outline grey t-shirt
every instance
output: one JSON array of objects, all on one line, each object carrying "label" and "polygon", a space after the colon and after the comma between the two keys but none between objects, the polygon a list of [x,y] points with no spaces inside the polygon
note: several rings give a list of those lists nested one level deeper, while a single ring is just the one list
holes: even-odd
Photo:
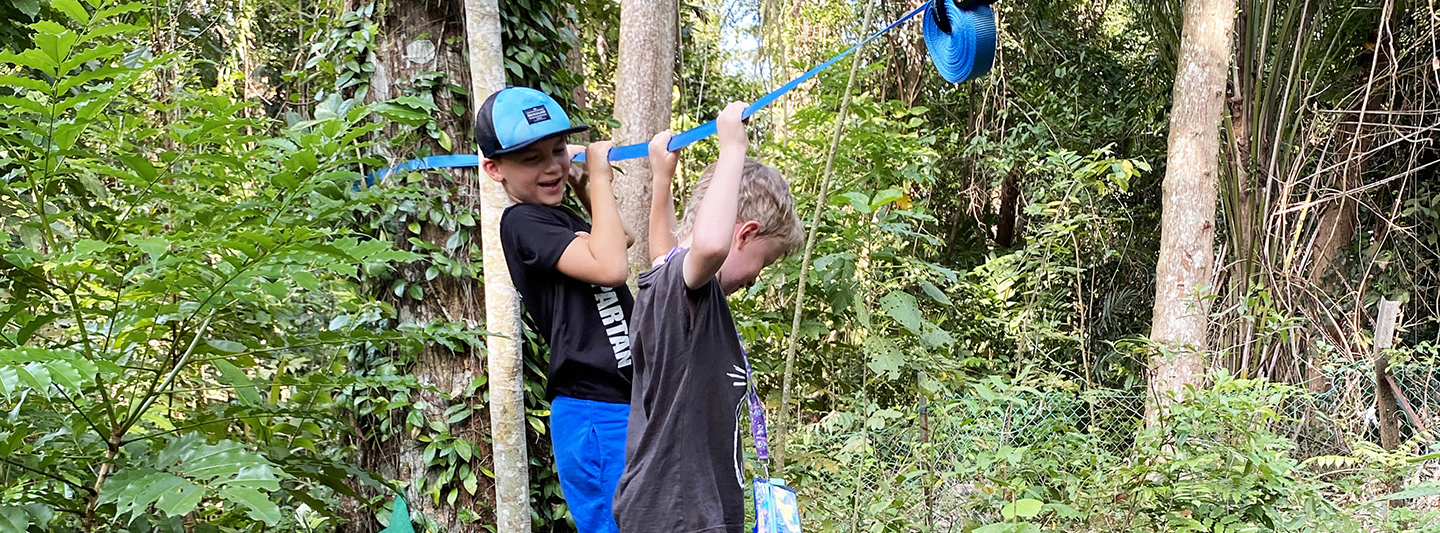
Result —
[{"label": "grey t-shirt", "polygon": [[693,291],[686,287],[683,274],[684,249],[662,265],[639,275],[639,294],[632,314],[631,349],[634,372],[626,451],[626,466],[615,493],[614,512],[621,533],[659,533],[742,532],[745,516],[738,417],[745,413],[746,379],[743,354],[725,296],[716,279]]}]

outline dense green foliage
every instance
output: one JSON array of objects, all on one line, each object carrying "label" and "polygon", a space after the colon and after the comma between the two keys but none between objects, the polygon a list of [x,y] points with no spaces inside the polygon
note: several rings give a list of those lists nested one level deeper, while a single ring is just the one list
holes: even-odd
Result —
[{"label": "dense green foliage", "polygon": [[35,47],[5,57],[4,184],[0,204],[9,241],[3,257],[4,324],[0,350],[0,388],[9,412],[3,423],[6,519],[23,525],[26,513],[44,528],[66,529],[106,524],[133,530],[178,529],[187,514],[216,525],[254,523],[294,527],[296,505],[324,509],[336,491],[354,493],[348,483],[384,484],[342,460],[334,435],[346,426],[333,410],[336,393],[355,379],[343,375],[345,346],[364,339],[387,342],[383,335],[326,319],[336,313],[383,313],[385,308],[356,290],[354,279],[409,257],[380,242],[358,238],[343,228],[356,204],[346,193],[355,179],[357,138],[374,129],[363,109],[316,108],[317,119],[286,128],[244,115],[245,104],[201,91],[177,90],[166,101],[153,98],[143,81],[188,64],[176,56],[149,57],[126,48],[144,23],[144,5],[107,2],[92,6],[57,0],[50,5],[67,18],[33,24]]},{"label": "dense green foliage", "polygon": [[[800,256],[788,258],[731,301],[768,405],[778,411],[790,336],[798,340],[785,479],[800,490],[807,529],[819,531],[1427,531],[1440,527],[1433,413],[1440,409],[1437,186],[1433,8],[1365,1],[1242,2],[1236,76],[1256,83],[1232,89],[1221,222],[1213,379],[1147,426],[1143,420],[1166,127],[1179,15],[1173,1],[1001,2],[1002,48],[995,72],[976,83],[947,85],[932,72],[914,33],[892,34],[865,50],[847,114],[839,115],[848,69],[836,67],[753,121],[754,152],[790,177],[802,220],[820,210],[808,282],[799,288]],[[484,354],[485,330],[458,317],[478,307],[476,296],[422,321],[412,311],[481,287],[478,217],[461,174],[396,174],[375,187],[357,186],[369,171],[412,156],[469,151],[463,75],[430,67],[402,81],[384,102],[373,97],[386,17],[406,2],[239,0],[200,4],[103,0],[0,0],[0,440],[0,531],[367,531],[401,490],[483,524],[492,511],[485,378],[445,391],[415,376],[428,359]],[[682,2],[673,126],[686,129],[839,51],[864,32],[862,2]],[[508,82],[549,90],[608,135],[618,48],[618,1],[502,1]],[[526,393],[536,530],[571,531],[550,460],[543,383],[545,348],[528,336]],[[1371,316],[1382,295],[1406,302],[1390,369],[1407,402],[1400,446],[1385,450],[1376,431]],[[1339,198],[1355,198],[1352,234],[1331,249],[1318,238]],[[687,149],[675,196],[716,156],[713,143]],[[829,195],[817,198],[836,122],[843,128]],[[1372,93],[1384,119],[1349,120]],[[392,464],[413,444],[422,477]],[[909,3],[879,2],[879,19],[910,9]],[[1377,48],[1392,68],[1368,76]],[[801,293],[802,327],[789,328]],[[1311,272],[1325,249],[1335,261]]]}]

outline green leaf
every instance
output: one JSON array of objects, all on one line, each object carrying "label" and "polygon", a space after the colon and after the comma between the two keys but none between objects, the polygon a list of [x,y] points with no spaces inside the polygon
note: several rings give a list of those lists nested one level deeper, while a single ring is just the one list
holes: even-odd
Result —
[{"label": "green leaf", "polygon": [[244,449],[240,443],[229,440],[221,440],[214,445],[206,444],[198,434],[192,433],[173,441],[157,455],[156,463],[166,470],[181,475],[203,481],[236,476],[244,467],[261,465],[272,466],[270,462],[257,454]]},{"label": "green leaf", "polygon": [[220,486],[240,488],[246,488],[270,491],[280,490],[280,479],[276,474],[274,468],[266,464],[243,466],[234,476],[217,482]]},{"label": "green leaf", "polygon": [[1014,502],[1014,515],[1020,518],[1029,519],[1038,516],[1043,507],[1043,503],[1038,500],[1026,498]]},{"label": "green leaf", "polygon": [[906,362],[904,354],[898,348],[893,341],[887,338],[876,336],[872,336],[865,339],[863,347],[868,360],[867,367],[877,374],[882,375],[889,375],[891,379],[898,377],[898,372]]},{"label": "green leaf", "polygon": [[142,155],[138,154],[126,154],[118,156],[130,168],[135,171],[137,175],[147,182],[153,180],[157,174],[157,170],[151,161]]},{"label": "green leaf", "polygon": [[901,191],[894,189],[886,189],[876,193],[874,197],[869,204],[870,210],[873,211],[905,196]]},{"label": "green leaf", "polygon": [[378,104],[373,107],[374,112],[386,118],[405,125],[416,126],[424,124],[430,120],[430,114],[407,107],[386,102]]},{"label": "green leaf", "polygon": [[232,387],[242,404],[253,406],[262,405],[264,401],[255,384],[242,370],[224,359],[216,359],[211,361],[212,366],[220,373],[219,383]]},{"label": "green leaf", "polygon": [[206,339],[206,344],[222,352],[231,353],[240,353],[249,350],[244,344],[238,342],[220,339]]},{"label": "green leaf", "polygon": [[1048,503],[1044,506],[1054,511],[1059,516],[1068,519],[1084,519],[1084,515],[1080,512],[1069,505],[1058,503]]},{"label": "green leaf", "polygon": [[63,13],[72,19],[82,24],[88,24],[90,21],[90,16],[81,3],[77,0],[51,0],[51,7]]},{"label": "green leaf", "polygon": [[228,488],[220,490],[220,495],[226,499],[249,508],[248,515],[252,518],[263,521],[268,525],[274,526],[280,520],[281,516],[279,507],[265,495],[252,488]]},{"label": "green leaf", "polygon": [[291,277],[297,284],[306,289],[314,291],[319,289],[320,283],[317,277],[310,272],[302,270],[298,270],[291,273]]},{"label": "green leaf", "polygon": [[127,240],[127,242],[138,249],[143,253],[147,254],[152,262],[163,256],[168,249],[170,242],[163,237],[157,236],[143,238],[133,237]]},{"label": "green leaf", "polygon": [[262,289],[268,294],[278,299],[284,299],[289,295],[290,291],[289,285],[283,281],[275,281],[273,282],[264,282],[260,284]]},{"label": "green leaf", "polygon": [[1409,487],[1404,490],[1370,500],[1366,505],[1387,501],[1421,498],[1440,495],[1440,482],[1426,482]]},{"label": "green leaf", "polygon": [[35,362],[17,369],[21,381],[33,389],[39,391],[43,391],[52,385],[52,381],[47,367],[41,363]]},{"label": "green leaf", "polygon": [[945,293],[931,282],[922,280],[920,283],[922,290],[933,300],[942,305],[949,306],[953,306],[953,303]]},{"label": "green leaf", "polygon": [[853,191],[841,195],[843,198],[848,199],[849,203],[856,211],[867,214],[873,211],[870,206],[869,197],[862,193]]},{"label": "green leaf", "polygon": [[49,84],[41,80],[9,74],[0,75],[0,85],[4,85],[10,87],[22,87],[26,89],[43,93],[49,92],[51,88]]},{"label": "green leaf", "polygon": [[[136,2],[131,2],[107,7],[97,12],[93,17],[94,21],[99,22],[120,14],[142,11],[148,8],[146,5]],[[117,24],[112,24],[105,27],[119,25]]]},{"label": "green leaf", "polygon": [[54,383],[69,391],[80,391],[93,374],[88,373],[83,375],[79,369],[69,361],[58,360],[44,363],[50,377]]},{"label": "green leaf", "polygon": [[0,394],[8,398],[18,390],[20,385],[20,378],[18,372],[15,368],[6,366],[0,366]]},{"label": "green leaf", "polygon": [[80,123],[63,123],[55,125],[53,140],[55,147],[59,150],[64,151],[69,150],[74,147],[79,137],[84,131],[86,124]]},{"label": "green leaf", "polygon": [[194,510],[203,499],[205,494],[199,486],[189,481],[185,482],[174,489],[163,493],[155,503],[155,508],[168,516],[182,516]]},{"label": "green leaf", "polygon": [[[146,468],[129,468],[116,473],[102,486],[100,494],[100,503],[115,503],[117,515],[123,516],[137,512],[142,513],[165,496],[177,492],[183,492],[184,485],[189,485],[197,490],[193,483],[171,474]],[[177,514],[184,514],[187,510]]]},{"label": "green leaf", "polygon": [[63,26],[55,22],[47,20],[43,20],[30,25],[35,30],[34,39],[35,46],[50,58],[57,66],[68,57],[72,46],[78,39],[78,35],[68,30]]},{"label": "green leaf", "polygon": [[0,455],[9,456],[24,445],[24,442],[27,437],[27,429],[23,426],[17,426],[0,444]]},{"label": "green leaf", "polygon": [[[38,49],[28,49],[17,54],[8,52],[0,53],[0,62],[9,62],[45,72],[53,76],[57,75],[58,64],[42,51]],[[25,106],[27,102],[40,107],[37,112],[43,113],[47,110],[38,102],[22,98],[4,101],[13,105]]]},{"label": "green leaf", "polygon": [[879,302],[883,311],[894,319],[901,325],[912,332],[917,334],[921,333],[922,316],[915,298],[910,294],[899,291],[892,291],[881,298]]},{"label": "green leaf", "polygon": [[18,10],[31,19],[33,19],[38,16],[40,9],[39,0],[11,0],[11,4]]},{"label": "green leaf", "polygon": [[870,429],[875,430],[884,429],[890,420],[900,419],[904,416],[901,412],[891,409],[882,409],[876,411],[867,419],[866,424]]},{"label": "green leaf", "polygon": [[954,343],[954,338],[948,331],[926,320],[922,325],[923,333],[919,335],[920,342],[927,347],[932,349],[936,349],[948,346]]},{"label": "green leaf", "polygon": [[30,524],[29,518],[22,508],[13,506],[0,507],[0,527],[0,531],[11,532],[26,532]]},{"label": "green leaf", "polygon": [[117,56],[124,52],[124,46],[117,44],[113,45],[99,46],[87,49],[82,49],[77,53],[65,60],[59,65],[59,69],[62,74],[66,74],[87,63],[95,60]]}]

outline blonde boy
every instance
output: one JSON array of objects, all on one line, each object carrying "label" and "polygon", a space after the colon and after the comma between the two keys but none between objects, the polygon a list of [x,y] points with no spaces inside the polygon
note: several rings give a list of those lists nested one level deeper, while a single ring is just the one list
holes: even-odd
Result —
[{"label": "blonde boy", "polygon": [[742,532],[745,519],[738,416],[745,412],[746,362],[725,296],[753,283],[763,269],[799,247],[803,233],[787,183],[776,170],[745,157],[747,143],[742,117],[744,103],[731,103],[717,119],[720,142],[719,160],[703,173],[686,208],[677,243],[669,187],[678,159],[665,149],[669,134],[660,134],[651,144],[651,160],[655,181],[651,220],[651,254],[656,266],[639,277],[639,296],[634,307],[631,345],[634,373],[624,471],[617,488],[613,510],[622,533],[655,533]]}]

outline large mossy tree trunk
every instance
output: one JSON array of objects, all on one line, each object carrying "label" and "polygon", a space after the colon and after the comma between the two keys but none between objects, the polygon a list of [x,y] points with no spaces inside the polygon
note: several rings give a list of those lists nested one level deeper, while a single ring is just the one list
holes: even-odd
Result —
[{"label": "large mossy tree trunk", "polygon": [[[479,533],[494,523],[492,481],[484,472],[493,469],[488,409],[474,386],[486,377],[485,350],[474,343],[450,342],[451,347],[428,343],[407,365],[401,354],[392,354],[401,370],[414,377],[420,386],[410,391],[410,408],[391,413],[388,431],[379,426],[363,428],[358,465],[402,484],[416,530]],[[378,6],[372,15],[377,30],[367,102],[380,102],[407,95],[434,102],[439,111],[432,113],[433,124],[419,129],[387,122],[379,134],[389,140],[393,163],[430,154],[442,154],[469,148],[472,128],[468,113],[468,95],[451,87],[469,88],[471,75],[466,62],[464,12],[461,0],[402,0]],[[474,169],[455,169],[449,172],[428,172],[420,184],[430,201],[416,203],[392,236],[397,247],[423,254],[439,253],[459,268],[427,273],[437,261],[417,261],[398,270],[391,281],[379,287],[395,307],[399,324],[422,327],[450,324],[469,331],[486,330],[482,288],[473,272],[471,249],[474,228],[458,222],[477,217],[482,202]],[[358,520],[344,527],[347,531],[374,532],[380,525],[372,520]],[[452,424],[456,413],[469,409],[471,415]],[[438,447],[453,453],[427,453],[427,447]],[[395,175],[380,186],[391,186],[403,176]],[[457,453],[466,446],[472,453]],[[429,244],[415,245],[412,238]]]},{"label": "large mossy tree trunk", "polygon": [[1147,405],[1147,422],[1154,423],[1160,411],[1189,386],[1203,384],[1206,362],[1209,297],[1213,281],[1218,167],[1220,151],[1220,120],[1225,106],[1226,76],[1230,64],[1232,35],[1236,5],[1235,0],[1186,0],[1170,125],[1166,175],[1162,187],[1162,230],[1157,270],[1155,306],[1150,339],[1157,345],[1150,364],[1150,393]]},{"label": "large mossy tree trunk", "polygon": [[[656,133],[669,128],[672,109],[677,23],[677,3],[669,0],[622,0],[615,97],[615,118],[622,124],[616,136],[617,145],[646,142]],[[636,240],[628,251],[633,272],[648,269],[650,265],[648,254],[648,217],[652,182],[647,158],[618,162],[622,173],[615,178],[614,189],[622,221]]]}]

